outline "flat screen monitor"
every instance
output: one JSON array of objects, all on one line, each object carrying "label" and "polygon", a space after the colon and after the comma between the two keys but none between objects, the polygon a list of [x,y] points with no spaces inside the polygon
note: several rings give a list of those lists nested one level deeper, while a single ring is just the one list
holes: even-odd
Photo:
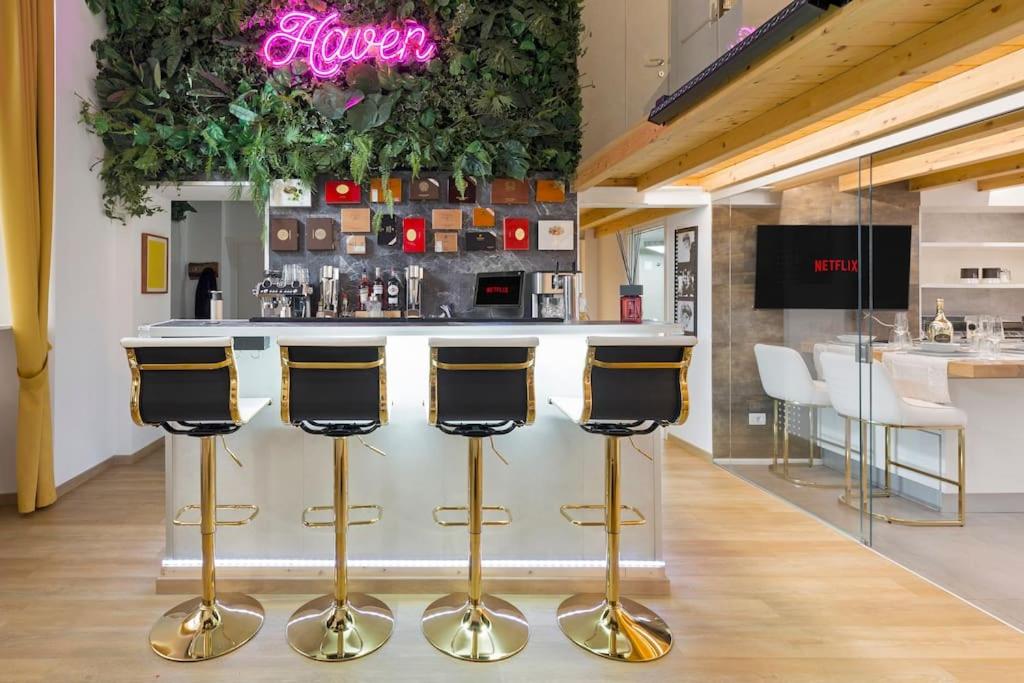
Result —
[{"label": "flat screen monitor", "polygon": [[755,309],[856,309],[860,307],[884,310],[908,310],[911,246],[911,226],[876,225],[858,230],[858,226],[812,225],[762,225],[757,228],[755,291]]},{"label": "flat screen monitor", "polygon": [[524,271],[510,271],[506,272],[477,273],[474,302],[475,306],[479,308],[521,308],[523,304],[524,276]]}]

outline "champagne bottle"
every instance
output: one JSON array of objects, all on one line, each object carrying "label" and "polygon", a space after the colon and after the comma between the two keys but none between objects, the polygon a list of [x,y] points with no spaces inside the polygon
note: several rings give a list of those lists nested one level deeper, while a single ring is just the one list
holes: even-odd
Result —
[{"label": "champagne bottle", "polygon": [[952,342],[954,332],[952,323],[948,320],[944,312],[944,299],[938,298],[936,304],[936,317],[928,324],[926,333],[927,337],[930,341],[942,343],[948,343]]},{"label": "champagne bottle", "polygon": [[359,286],[359,296],[358,311],[367,311],[367,305],[370,299],[372,284],[367,273],[366,267],[364,266]]},{"label": "champagne bottle", "polygon": [[384,303],[384,281],[381,272],[381,267],[376,267],[375,272],[375,277],[372,288],[371,300],[373,301],[380,302],[383,309]]}]

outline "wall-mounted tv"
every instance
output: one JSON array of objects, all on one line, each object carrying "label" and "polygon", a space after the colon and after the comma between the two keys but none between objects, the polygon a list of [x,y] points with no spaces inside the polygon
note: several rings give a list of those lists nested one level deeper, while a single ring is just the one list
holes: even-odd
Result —
[{"label": "wall-mounted tv", "polygon": [[852,309],[873,307],[880,310],[904,310],[908,309],[911,247],[911,226],[876,225],[858,230],[858,226],[812,225],[760,225],[757,230],[755,309]]}]

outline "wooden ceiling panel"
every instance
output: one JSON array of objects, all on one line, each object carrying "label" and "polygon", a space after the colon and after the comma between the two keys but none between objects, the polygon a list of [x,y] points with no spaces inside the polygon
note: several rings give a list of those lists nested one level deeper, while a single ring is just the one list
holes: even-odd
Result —
[{"label": "wooden ceiling panel", "polygon": [[977,181],[977,188],[979,192],[989,191],[999,189],[1024,185],[1024,173],[1020,172],[1016,172],[1010,174],[997,176],[990,178],[981,179]]},{"label": "wooden ceiling panel", "polygon": [[926,175],[911,179],[908,187],[913,191],[919,191],[952,184],[987,178],[1011,172],[1024,170],[1024,155],[1014,155]]}]

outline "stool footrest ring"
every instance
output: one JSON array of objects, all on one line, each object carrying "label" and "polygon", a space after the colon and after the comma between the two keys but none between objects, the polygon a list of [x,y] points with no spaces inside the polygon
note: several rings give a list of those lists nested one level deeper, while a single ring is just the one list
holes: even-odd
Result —
[{"label": "stool footrest ring", "polygon": [[[444,527],[464,527],[469,525],[468,518],[469,511],[467,506],[439,506],[434,508],[432,514],[435,524]],[[483,512],[500,512],[504,514],[504,519],[486,520],[482,522],[482,526],[509,526],[512,522],[512,515],[509,509],[504,506],[482,506]],[[466,521],[448,521],[441,518],[441,514],[447,512],[465,512],[467,516]]]},{"label": "stool footrest ring", "polygon": [[[573,517],[570,511],[577,510],[597,510],[606,511],[606,505],[602,504],[568,504],[560,506],[560,511],[563,517],[573,525],[583,527],[606,527],[606,521],[587,521]],[[621,520],[620,526],[641,526],[646,524],[646,518],[636,507],[627,505],[621,505],[620,509],[633,513],[636,517],[635,519]]]},{"label": "stool footrest ring", "polygon": [[[307,528],[333,528],[335,525],[335,520],[325,521],[312,521],[308,518],[312,513],[325,512],[329,511],[333,513],[334,507],[330,505],[307,507],[302,514],[302,524]],[[375,524],[381,520],[383,511],[382,506],[373,504],[365,504],[361,505],[354,505],[348,506],[349,511],[356,510],[367,510],[371,509],[376,511],[376,516],[363,520],[350,520],[347,526],[359,526]]]},{"label": "stool footrest ring", "polygon": [[[252,504],[219,504],[215,506],[217,511],[225,510],[238,511],[242,510],[251,512],[248,516],[238,520],[216,520],[216,526],[233,526],[235,527],[247,525],[255,519],[259,512],[259,506]],[[191,504],[180,507],[175,514],[172,524],[176,526],[200,526],[202,521],[185,521],[183,518],[186,513],[200,510],[200,505],[196,504]]]}]

